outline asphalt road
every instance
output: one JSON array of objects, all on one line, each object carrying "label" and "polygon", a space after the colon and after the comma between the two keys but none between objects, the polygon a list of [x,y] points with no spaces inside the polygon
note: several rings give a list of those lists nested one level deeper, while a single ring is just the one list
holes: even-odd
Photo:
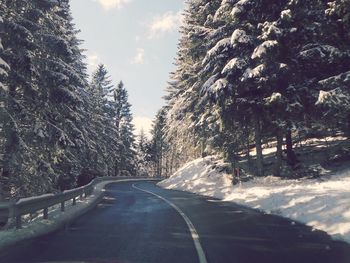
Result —
[{"label": "asphalt road", "polygon": [[[135,183],[136,189],[131,182],[113,184],[107,187],[106,197],[97,207],[75,221],[64,229],[43,237],[23,242],[0,254],[0,263],[23,262],[78,262],[153,263],[206,263],[290,263],[350,263],[350,246],[345,243],[333,240],[325,233],[313,230],[306,226],[277,216],[269,215],[244,207],[234,204],[181,192],[161,189],[151,182],[141,182]],[[201,248],[204,255],[199,259]],[[140,191],[137,187],[149,192]]]}]

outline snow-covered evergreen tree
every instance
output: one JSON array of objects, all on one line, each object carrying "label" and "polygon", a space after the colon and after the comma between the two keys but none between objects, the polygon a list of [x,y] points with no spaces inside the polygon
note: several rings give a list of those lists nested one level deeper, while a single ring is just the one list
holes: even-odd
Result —
[{"label": "snow-covered evergreen tree", "polygon": [[[44,191],[48,189],[43,182],[47,179],[36,175],[36,170],[40,156],[33,145],[30,145],[32,127],[35,120],[36,110],[36,103],[39,96],[38,79],[38,72],[34,60],[35,55],[39,48],[33,33],[38,29],[45,30],[45,26],[38,23],[38,19],[42,19],[49,11],[47,7],[35,16],[28,17],[28,13],[36,10],[35,3],[24,1],[2,1],[0,11],[4,21],[4,31],[2,35],[2,43],[4,48],[3,57],[10,67],[6,81],[7,82],[8,94],[6,107],[7,119],[6,123],[7,129],[6,143],[4,149],[3,175],[6,180],[5,186],[7,195],[11,194],[16,195],[37,190]],[[32,185],[28,184],[28,180],[32,180]]]},{"label": "snow-covered evergreen tree", "polygon": [[164,131],[166,120],[166,115],[167,113],[165,108],[162,108],[157,114],[153,122],[151,133],[152,138],[151,139],[150,150],[151,158],[153,165],[153,176],[155,176],[159,177],[164,176],[165,165],[164,164],[164,156],[167,149],[167,146],[165,140],[165,136]]},{"label": "snow-covered evergreen tree", "polygon": [[[328,128],[349,131],[349,57],[349,13],[348,0],[331,1],[282,1],[252,0],[214,1],[187,1],[176,62],[177,70],[172,74],[168,89],[167,104],[168,115],[165,130],[165,138],[173,154],[169,155],[181,163],[208,153],[224,153],[225,158],[234,164],[238,158],[237,153],[246,148],[248,159],[253,132],[257,155],[256,175],[264,175],[264,166],[261,141],[277,139],[277,151],[274,175],[281,175],[282,155],[282,145],[286,143],[287,163],[294,167],[298,161],[293,151],[293,135],[297,131],[313,129],[314,125],[322,126],[325,132]],[[337,116],[337,118],[327,118],[327,116]]]},{"label": "snow-covered evergreen tree", "polygon": [[[212,1],[202,0],[200,1],[187,1],[186,9],[183,16],[184,23],[181,29],[182,36],[178,45],[178,56],[175,63],[177,67],[175,72],[171,74],[171,80],[169,84],[167,97],[168,103],[167,112],[167,124],[165,128],[166,139],[170,147],[167,155],[170,163],[169,167],[175,169],[183,163],[189,160],[203,155],[210,152],[212,143],[206,143],[212,140],[217,130],[215,123],[217,116],[216,111],[211,109],[212,105],[202,101],[200,94],[200,86],[198,82],[201,80],[200,72],[202,68],[201,65],[208,45],[207,40],[212,33],[209,26],[213,23],[213,18],[220,1]],[[206,112],[209,118],[202,119],[202,112]],[[207,126],[207,120],[210,120],[210,127]],[[178,127],[174,130],[170,127]],[[205,119],[205,122],[200,121]]]},{"label": "snow-covered evergreen tree", "polygon": [[143,129],[141,129],[140,133],[137,137],[136,146],[137,159],[136,160],[136,167],[138,176],[149,176],[151,172],[150,153],[149,154],[150,143]]},{"label": "snow-covered evergreen tree", "polygon": [[[1,39],[2,35],[4,32],[4,23],[2,18],[0,15],[0,154],[1,152],[0,159],[0,202],[4,198],[3,187],[6,183],[7,178],[5,177],[4,170],[4,163],[5,165],[4,155],[7,146],[11,136],[10,132],[11,126],[11,116],[8,111],[8,90],[6,80],[7,76],[8,78],[9,65],[2,59],[4,50]],[[4,8],[3,7],[0,3],[0,8]]]},{"label": "snow-covered evergreen tree", "polygon": [[[91,92],[95,98],[98,104],[96,106],[100,108],[102,111],[106,111],[113,110],[108,107],[108,101],[111,101],[112,96],[114,88],[114,87],[111,80],[105,65],[101,64],[100,64],[92,75],[92,80],[90,85],[91,91]],[[112,115],[113,113],[108,112]]]},{"label": "snow-covered evergreen tree", "polygon": [[[102,166],[108,175],[118,175],[118,171],[115,164],[120,160],[120,153],[121,145],[118,136],[118,127],[115,126],[115,119],[116,111],[115,103],[112,99],[112,96],[114,87],[107,70],[105,66],[101,64],[92,75],[92,78],[89,91],[91,98],[93,109],[92,107],[91,121],[94,125],[93,128],[98,130],[95,133],[95,139],[96,143],[94,149],[96,146],[94,162]],[[96,170],[95,166],[92,170]],[[101,168],[97,168],[99,171]]]},{"label": "snow-covered evergreen tree", "polygon": [[320,46],[320,49],[323,54],[322,66],[324,70],[318,79],[318,83],[317,88],[320,89],[316,104],[317,108],[322,110],[322,118],[326,123],[330,123],[344,131],[347,136],[350,137],[350,116],[349,112],[350,106],[350,91],[349,87],[350,83],[350,49],[349,45],[350,37],[350,2],[347,0],[339,0],[328,3],[329,7],[326,11],[328,31],[324,33],[329,35],[325,38],[324,45]]},{"label": "snow-covered evergreen tree", "polygon": [[114,102],[116,106],[116,122],[118,133],[118,138],[120,139],[122,146],[120,150],[120,160],[117,165],[120,174],[125,176],[136,175],[136,167],[135,137],[134,130],[133,119],[131,111],[131,105],[128,100],[128,93],[124,86],[124,85],[121,81],[114,93]]},{"label": "snow-covered evergreen tree", "polygon": [[[1,107],[1,140],[1,181],[5,197],[39,194],[57,189],[61,190],[74,187],[78,178],[91,175],[114,175],[115,165],[120,159],[120,142],[115,124],[115,115],[111,116],[107,110],[109,105],[106,96],[112,94],[103,94],[101,98],[94,96],[88,86],[84,56],[80,47],[81,42],[77,37],[77,32],[72,19],[68,0],[56,1],[47,0],[23,1],[0,1],[1,31],[1,39],[2,43],[0,52],[1,62],[0,70],[1,74]],[[102,101],[107,103],[98,108]]]}]

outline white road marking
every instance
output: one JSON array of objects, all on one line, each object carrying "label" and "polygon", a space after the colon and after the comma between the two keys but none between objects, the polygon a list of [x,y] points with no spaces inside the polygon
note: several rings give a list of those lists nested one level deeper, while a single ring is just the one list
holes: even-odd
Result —
[{"label": "white road marking", "polygon": [[182,217],[185,221],[189,229],[195,246],[199,260],[200,263],[207,263],[207,260],[203,249],[200,242],[198,233],[195,228],[193,224],[183,211],[173,203],[161,196],[149,191],[140,188],[132,184],[132,187],[140,191],[153,195],[162,200],[175,209]]}]

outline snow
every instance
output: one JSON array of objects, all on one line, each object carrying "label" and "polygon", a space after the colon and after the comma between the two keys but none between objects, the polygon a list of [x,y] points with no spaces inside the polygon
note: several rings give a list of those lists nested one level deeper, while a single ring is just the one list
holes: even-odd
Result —
[{"label": "snow", "polygon": [[231,39],[231,45],[234,45],[238,43],[243,44],[247,44],[252,42],[252,37],[248,35],[247,35],[245,31],[240,29],[236,29],[232,34]]},{"label": "snow", "polygon": [[341,89],[338,88],[330,91],[325,91],[321,90],[319,93],[319,95],[316,105],[325,105],[333,107],[342,106],[348,106],[349,108],[350,102],[350,97],[344,93]]},{"label": "snow", "polygon": [[333,46],[327,45],[310,44],[305,46],[304,46],[302,50],[299,55],[302,59],[307,60],[318,60],[329,63],[337,63],[338,59],[340,59],[343,55],[343,53],[337,48]]},{"label": "snow", "polygon": [[170,189],[182,190],[210,196],[216,196],[219,198],[224,198],[224,191],[231,183],[231,179],[227,176],[223,176],[211,168],[212,163],[216,158],[210,155],[209,157],[198,159],[189,163],[185,165],[181,168],[173,175],[168,179],[161,182],[158,185],[165,188]]},{"label": "snow", "polygon": [[252,3],[252,1],[250,0],[241,0],[236,3],[236,4],[233,8],[231,12],[231,15],[234,19],[243,12],[248,5]]},{"label": "snow", "polygon": [[237,18],[244,10],[243,9],[241,6],[237,6],[233,7],[233,8],[231,12],[231,15],[233,19]]},{"label": "snow", "polygon": [[7,72],[1,68],[0,69],[0,76],[3,77],[3,76],[6,77],[8,76]]},{"label": "snow", "polygon": [[228,86],[228,81],[225,79],[221,79],[217,80],[210,88],[210,91],[214,93],[218,93],[227,88]]},{"label": "snow", "polygon": [[206,56],[203,61],[202,64],[203,65],[207,64],[210,60],[212,58],[219,55],[219,54],[224,53],[227,51],[231,44],[231,42],[230,38],[224,38],[226,39],[222,39],[216,43],[216,45],[208,51]]},{"label": "snow", "polygon": [[333,2],[328,2],[328,4],[329,8],[327,9],[325,13],[330,16],[331,16],[337,13],[337,9],[339,8],[339,5],[337,1],[331,1]]},{"label": "snow", "polygon": [[279,68],[282,70],[287,70],[288,69],[288,65],[284,63],[279,63]]},{"label": "snow", "polygon": [[253,53],[251,58],[253,59],[260,58],[266,55],[268,51],[277,46],[278,44],[279,43],[275,40],[267,40],[269,41],[265,41],[255,49]]},{"label": "snow", "polygon": [[251,3],[253,1],[251,0],[241,0],[237,2],[237,5],[245,6]]},{"label": "snow", "polygon": [[222,5],[233,4],[237,1],[235,0],[222,0],[221,6]]},{"label": "snow", "polygon": [[[5,91],[9,91],[8,90],[7,86],[3,85],[0,81],[0,93],[1,91],[1,90]],[[0,104],[0,109],[2,105],[3,106],[5,105],[1,104]],[[0,103],[4,103],[2,102],[0,102]]]},{"label": "snow", "polygon": [[[8,75],[7,71],[11,68],[9,66],[0,56],[0,76],[5,77],[9,76]],[[0,43],[1,45],[1,40]],[[1,46],[0,49],[1,51]]]},{"label": "snow", "polygon": [[9,69],[10,68],[8,64],[0,57],[0,66],[6,68],[4,69]]},{"label": "snow", "polygon": [[46,138],[47,134],[44,130],[41,123],[37,122],[35,122],[34,129],[34,133],[39,137],[43,139]]},{"label": "snow", "polygon": [[282,33],[282,31],[278,28],[277,23],[278,22],[264,22],[263,24],[259,24],[259,27],[262,27],[262,35],[258,38],[265,40],[269,39],[272,37],[277,37],[281,35]]},{"label": "snow", "polygon": [[336,88],[342,87],[347,88],[350,84],[350,71],[348,71],[334,76],[324,79],[318,82],[323,88],[331,89]]},{"label": "snow", "polygon": [[234,58],[228,62],[222,71],[222,74],[225,75],[231,72],[231,71],[243,69],[246,65],[247,67],[247,62],[245,60],[238,58]]},{"label": "snow", "polygon": [[[316,138],[310,138],[302,140],[299,143],[305,146],[321,147],[326,143],[335,142],[339,142],[347,140],[347,138],[343,136],[328,136],[330,137]],[[268,143],[262,145],[263,151],[263,155],[268,155],[274,153],[276,153],[276,143]],[[250,150],[250,155],[252,156],[256,156],[256,149],[255,147]],[[243,152],[242,151],[241,156],[243,156],[247,153]]]},{"label": "snow", "polygon": [[[268,155],[276,152],[276,147],[266,147],[266,145],[263,145],[263,155]],[[250,154],[252,156],[256,156],[257,152],[256,154],[256,148],[252,148],[254,149],[251,149]]]},{"label": "snow", "polygon": [[187,164],[180,169],[168,179],[161,182],[158,185],[165,188],[185,191],[233,202],[270,213],[290,218],[294,220],[302,222],[316,229],[319,229],[327,232],[335,238],[350,242],[350,191],[350,169],[329,176],[326,181],[314,179],[284,180],[276,177],[270,176],[262,178],[256,178],[250,181],[242,183],[236,186],[232,185],[232,176],[224,173],[219,172],[213,168],[213,163],[220,164],[218,157],[212,156],[195,160]]},{"label": "snow", "polygon": [[265,101],[266,105],[270,105],[281,102],[283,99],[283,97],[281,93],[275,92],[270,96],[271,97],[265,98]]},{"label": "snow", "polygon": [[257,78],[262,77],[263,74],[266,69],[266,65],[265,64],[261,64],[259,65],[253,69],[249,68],[246,69],[243,75],[242,80],[243,81],[247,80],[248,79]]},{"label": "snow", "polygon": [[282,19],[288,21],[290,21],[292,18],[292,13],[290,9],[287,9],[282,11],[280,16],[281,18]]},{"label": "snow", "polygon": [[203,92],[201,93],[205,93],[208,92],[215,83],[216,82],[218,78],[218,74],[211,76],[204,84],[202,87],[201,91]]},{"label": "snow", "polygon": [[216,12],[214,16],[214,20],[213,21],[217,22],[221,20],[224,20],[227,13],[227,9],[230,8],[230,1],[226,0],[223,0],[220,6]]}]

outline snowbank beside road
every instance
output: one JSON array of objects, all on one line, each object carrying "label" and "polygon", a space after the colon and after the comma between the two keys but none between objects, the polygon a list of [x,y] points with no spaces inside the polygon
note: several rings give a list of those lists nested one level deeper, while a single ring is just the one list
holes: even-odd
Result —
[{"label": "snowbank beside road", "polygon": [[290,218],[304,223],[313,227],[327,232],[335,238],[344,240],[350,243],[350,169],[344,172],[327,177],[327,181],[322,181],[318,179],[283,180],[283,179],[271,176],[263,178],[258,178],[240,185],[232,185],[232,180],[231,176],[217,171],[213,168],[213,164],[218,160],[211,156],[188,163],[168,179],[159,183],[160,186],[169,189],[186,191],[234,202],[267,212]]}]

